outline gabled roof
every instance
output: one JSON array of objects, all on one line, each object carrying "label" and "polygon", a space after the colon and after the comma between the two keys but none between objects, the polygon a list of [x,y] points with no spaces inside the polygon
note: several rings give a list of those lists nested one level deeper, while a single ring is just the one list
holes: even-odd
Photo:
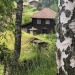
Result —
[{"label": "gabled roof", "polygon": [[48,19],[55,18],[57,14],[56,13],[56,12],[49,8],[45,8],[36,13],[31,16],[31,18],[43,18]]}]

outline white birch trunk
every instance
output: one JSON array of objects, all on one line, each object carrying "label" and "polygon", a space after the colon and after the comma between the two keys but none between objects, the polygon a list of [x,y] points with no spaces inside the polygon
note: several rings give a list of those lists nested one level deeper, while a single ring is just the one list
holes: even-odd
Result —
[{"label": "white birch trunk", "polygon": [[58,16],[59,15],[58,19],[57,32],[56,31],[57,39],[56,45],[57,47],[56,57],[57,67],[57,71],[58,69],[57,75],[75,75],[75,0],[59,0],[58,5],[58,14],[59,12]]}]

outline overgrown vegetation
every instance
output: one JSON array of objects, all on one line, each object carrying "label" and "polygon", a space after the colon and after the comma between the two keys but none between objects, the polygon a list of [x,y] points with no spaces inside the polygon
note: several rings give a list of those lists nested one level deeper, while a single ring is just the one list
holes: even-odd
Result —
[{"label": "overgrown vegetation", "polygon": [[[17,67],[16,71],[15,69],[13,73],[16,75],[54,75],[56,74],[55,53],[56,48],[55,44],[56,40],[55,34],[52,33],[48,34],[42,34],[34,36],[24,32],[23,30],[22,32],[22,39],[21,37],[22,41],[21,40],[22,44],[21,42],[22,49],[21,47],[21,52],[19,60],[17,64]],[[13,53],[14,47],[14,32],[12,32],[11,29],[12,26],[10,25],[13,25],[13,23],[8,23],[10,26],[7,28],[10,30],[4,30],[4,32],[0,33],[0,75],[2,75],[4,72],[5,69],[7,74],[8,73],[10,64],[10,61]],[[38,11],[37,8],[34,8],[30,6],[27,7],[27,8],[23,10],[22,24],[26,24],[30,22],[31,22],[31,20],[30,16],[34,13]],[[32,38],[33,39],[36,38],[45,42],[46,43],[48,44],[45,45],[36,45],[38,44],[31,43]],[[57,8],[56,10],[56,5],[53,5],[52,7],[56,12]],[[2,6],[3,8],[1,9],[4,9],[4,7]],[[5,19],[4,21],[7,19],[3,18]],[[15,27],[14,25],[13,28]],[[1,18],[1,14],[0,16]],[[12,30],[14,31],[14,29]],[[14,20],[15,22],[15,19]]]},{"label": "overgrown vegetation", "polygon": [[26,24],[31,22],[33,20],[29,17],[32,17],[30,16],[37,12],[37,8],[35,7],[30,6],[24,9],[23,10],[22,20],[22,24]]},{"label": "overgrown vegetation", "polygon": [[[55,47],[56,49],[55,44],[55,40],[56,42],[55,38],[55,34],[42,34],[34,36],[26,33],[24,32],[22,32],[22,47],[20,56],[18,65],[18,69],[17,70],[19,71],[14,70],[16,71],[18,75],[26,75],[24,74],[31,75],[38,75],[36,74],[43,75],[47,75],[45,74],[50,75],[55,75],[56,71],[55,56]],[[6,33],[7,33],[6,35],[7,37],[1,41],[4,42],[8,42],[6,43],[5,43],[7,47],[7,48],[11,49],[10,53],[11,55],[13,51],[14,41],[14,36],[12,32],[7,31]],[[44,41],[48,43],[49,44],[45,46],[47,47],[41,45],[41,46],[35,44],[31,44],[30,42],[32,39],[33,38],[37,38]],[[11,37],[12,35],[12,39],[11,41]]]}]

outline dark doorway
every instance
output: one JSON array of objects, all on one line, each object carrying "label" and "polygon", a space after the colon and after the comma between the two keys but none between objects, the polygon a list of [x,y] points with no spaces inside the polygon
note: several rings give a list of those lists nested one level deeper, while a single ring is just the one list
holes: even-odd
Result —
[{"label": "dark doorway", "polygon": [[42,33],[46,33],[47,35],[47,29],[45,27],[43,30],[42,28]]}]

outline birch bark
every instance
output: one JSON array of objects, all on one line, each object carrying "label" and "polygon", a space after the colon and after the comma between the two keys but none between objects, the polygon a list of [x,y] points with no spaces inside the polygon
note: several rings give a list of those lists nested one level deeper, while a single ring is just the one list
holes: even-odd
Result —
[{"label": "birch bark", "polygon": [[58,0],[58,13],[59,17],[58,17],[57,32],[56,31],[57,39],[57,43],[56,41],[57,50],[56,55],[57,69],[58,70],[57,75],[75,75],[75,0]]}]

